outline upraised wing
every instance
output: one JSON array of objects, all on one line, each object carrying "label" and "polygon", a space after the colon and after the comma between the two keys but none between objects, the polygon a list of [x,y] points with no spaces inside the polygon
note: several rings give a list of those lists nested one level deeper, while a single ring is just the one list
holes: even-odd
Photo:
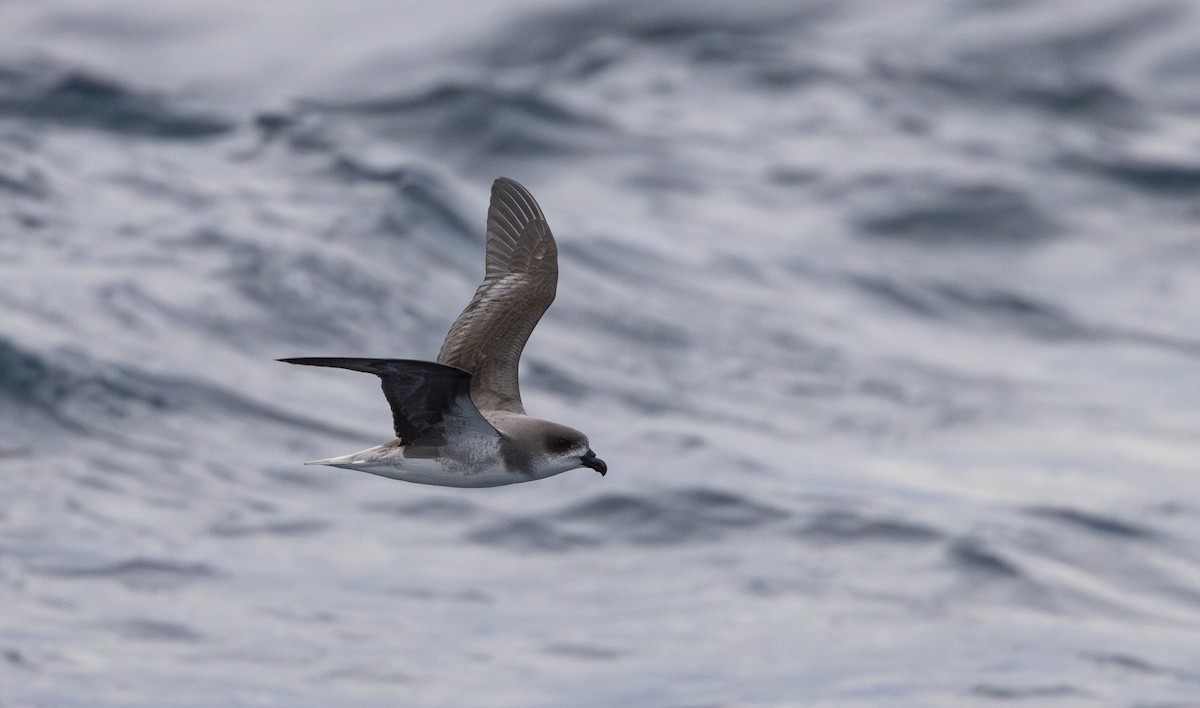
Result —
[{"label": "upraised wing", "polygon": [[383,391],[392,411],[395,434],[405,445],[415,449],[444,447],[456,437],[462,435],[499,437],[499,433],[483,417],[472,401],[470,392],[472,375],[465,371],[433,362],[391,359],[305,357],[278,360],[286,363],[339,368],[375,374],[381,378]]},{"label": "upraised wing", "polygon": [[499,178],[493,184],[488,217],[485,278],[470,303],[453,324],[436,359],[440,363],[472,373],[471,396],[481,410],[504,410],[524,414],[519,388],[518,373],[519,359],[530,334],[555,297],[558,276],[556,244],[541,209],[527,189],[511,179]]}]

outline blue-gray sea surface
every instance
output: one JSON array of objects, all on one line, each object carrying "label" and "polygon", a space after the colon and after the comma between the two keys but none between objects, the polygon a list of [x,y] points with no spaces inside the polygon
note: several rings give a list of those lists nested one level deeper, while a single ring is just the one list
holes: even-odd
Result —
[{"label": "blue-gray sea surface", "polygon": [[[390,2],[290,3],[45,0],[0,5],[0,704],[7,706],[332,705],[399,706],[1200,706],[1200,2],[921,0]],[[349,452],[391,439],[388,411],[373,376],[279,365],[275,357],[332,355],[431,358],[481,276],[487,189],[499,174],[519,179],[538,197],[561,245],[559,297],[527,346],[522,379],[530,413],[584,429],[611,472],[574,471],[539,483],[471,491],[418,486],[300,462]]]}]

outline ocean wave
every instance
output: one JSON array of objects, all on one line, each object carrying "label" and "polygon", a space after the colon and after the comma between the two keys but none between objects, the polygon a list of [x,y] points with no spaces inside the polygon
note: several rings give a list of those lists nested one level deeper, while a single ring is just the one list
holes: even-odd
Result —
[{"label": "ocean wave", "polygon": [[315,113],[335,122],[343,121],[362,126],[381,138],[450,149],[463,157],[514,158],[585,153],[594,150],[612,128],[599,118],[574,108],[542,87],[515,79],[462,82],[447,78],[434,80],[432,85],[387,97],[349,100],[337,103],[306,101],[301,110]]},{"label": "ocean wave", "polygon": [[951,180],[894,175],[863,180],[866,193],[851,198],[864,202],[855,218],[857,225],[865,234],[927,244],[1006,245],[1043,241],[1055,235],[1058,230],[1052,219],[1025,191],[997,184],[966,185],[957,180]]},{"label": "ocean wave", "polygon": [[43,428],[44,419],[70,431],[117,438],[129,442],[125,435],[134,432],[129,424],[139,420],[137,428],[158,427],[153,421],[170,413],[196,413],[202,410],[223,411],[230,416],[248,416],[315,431],[357,437],[350,431],[297,416],[250,399],[236,392],[198,380],[148,373],[127,365],[110,365],[95,361],[77,352],[51,354],[35,353],[18,346],[8,339],[0,338],[0,409],[11,424],[20,429],[23,437],[48,437],[56,431]]},{"label": "ocean wave", "polygon": [[112,621],[103,623],[102,627],[116,634],[121,638],[140,641],[158,641],[169,642],[198,643],[203,641],[207,638],[200,632],[193,628],[181,623],[142,618],[135,618],[118,621]]},{"label": "ocean wave", "polygon": [[[570,9],[529,14],[510,24],[482,54],[485,61],[502,65],[538,64],[571,66],[570,58],[578,52],[617,41],[635,45],[684,47],[697,61],[702,61],[759,54],[760,46],[756,40],[793,33],[803,26],[836,13],[836,4],[821,0],[780,3],[767,0],[757,0],[739,4],[736,10],[727,5],[709,0],[701,2],[662,1],[652,5],[625,0],[599,3]],[[538,31],[531,34],[530,27],[536,27]]]},{"label": "ocean wave", "polygon": [[1041,339],[1060,340],[1100,338],[1103,330],[1079,321],[1064,309],[1022,294],[996,289],[950,283],[928,282],[910,283],[883,276],[852,274],[846,277],[857,288],[874,297],[919,316],[948,321],[967,326],[976,325],[991,329],[1001,327]]},{"label": "ocean wave", "polygon": [[93,128],[114,133],[166,139],[186,139],[211,138],[233,130],[234,123],[210,114],[186,111],[174,105],[168,97],[135,90],[114,79],[104,78],[84,70],[45,64],[29,64],[20,66],[0,67],[0,115],[23,120],[35,125],[48,124]]},{"label": "ocean wave", "polygon": [[944,539],[946,534],[933,527],[920,523],[847,509],[818,511],[805,521],[797,532],[798,536],[807,541],[817,541],[831,543],[848,543],[875,542],[909,544],[933,543]]},{"label": "ocean wave", "polygon": [[513,551],[536,552],[563,552],[599,546],[600,540],[591,535],[563,530],[546,521],[532,518],[506,520],[480,528],[466,535],[464,540],[481,545],[502,547]]},{"label": "ocean wave", "polygon": [[1112,181],[1125,184],[1146,192],[1165,196],[1194,197],[1200,190],[1200,148],[1181,144],[1169,154],[1139,154],[1136,148],[1109,148],[1083,152],[1077,149],[1069,150],[1063,158],[1067,166],[1085,170]]},{"label": "ocean wave", "polygon": [[221,577],[221,573],[209,564],[201,562],[182,562],[171,560],[138,557],[109,563],[65,564],[37,563],[26,566],[27,572],[35,575],[55,577],[72,580],[101,580],[117,582],[133,590],[156,591],[175,589],[182,585],[200,582],[209,582]]},{"label": "ocean wave", "polygon": [[1027,513],[1036,517],[1050,520],[1103,537],[1110,536],[1133,540],[1153,540],[1157,535],[1154,531],[1141,525],[1104,515],[1065,507],[1052,507],[1041,506],[1028,509]]},{"label": "ocean wave", "polygon": [[467,536],[472,542],[501,546],[516,550],[565,551],[612,543],[621,543],[639,546],[673,545],[716,540],[732,532],[752,529],[787,518],[789,512],[764,504],[754,502],[734,493],[704,488],[660,492],[656,495],[636,496],[608,493],[541,517],[510,519],[478,529]]}]

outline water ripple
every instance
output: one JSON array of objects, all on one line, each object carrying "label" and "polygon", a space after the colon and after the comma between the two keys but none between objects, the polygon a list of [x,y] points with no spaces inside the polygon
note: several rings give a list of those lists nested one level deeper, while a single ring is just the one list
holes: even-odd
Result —
[{"label": "water ripple", "polygon": [[39,575],[81,580],[112,580],[135,590],[152,591],[172,590],[186,584],[216,579],[221,575],[210,565],[198,562],[190,563],[158,559],[134,558],[128,560],[96,565],[62,565],[42,564],[31,566],[28,571]]},{"label": "water ripple", "polygon": [[80,70],[57,69],[46,66],[27,66],[16,68],[0,68],[0,114],[44,124],[51,123],[94,128],[117,133],[159,138],[187,139],[204,138],[222,134],[232,129],[232,123],[210,115],[185,112],[175,107],[163,96],[136,92],[112,79],[102,78]]}]

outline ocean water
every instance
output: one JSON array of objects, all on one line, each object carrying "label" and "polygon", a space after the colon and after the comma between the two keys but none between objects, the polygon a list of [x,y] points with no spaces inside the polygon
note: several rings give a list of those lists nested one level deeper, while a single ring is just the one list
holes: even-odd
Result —
[{"label": "ocean water", "polygon": [[[1200,706],[1200,12],[1198,2],[943,0],[572,2],[311,3],[48,0],[0,4],[0,706],[335,705],[390,706]],[[559,296],[525,351],[522,388],[530,413],[584,429],[611,472],[573,471],[539,483],[478,491],[426,487],[301,463],[389,440],[391,425],[374,377],[278,365],[275,357],[336,355],[431,358],[481,276],[487,188],[499,174],[521,180],[539,199],[561,246]]]}]

